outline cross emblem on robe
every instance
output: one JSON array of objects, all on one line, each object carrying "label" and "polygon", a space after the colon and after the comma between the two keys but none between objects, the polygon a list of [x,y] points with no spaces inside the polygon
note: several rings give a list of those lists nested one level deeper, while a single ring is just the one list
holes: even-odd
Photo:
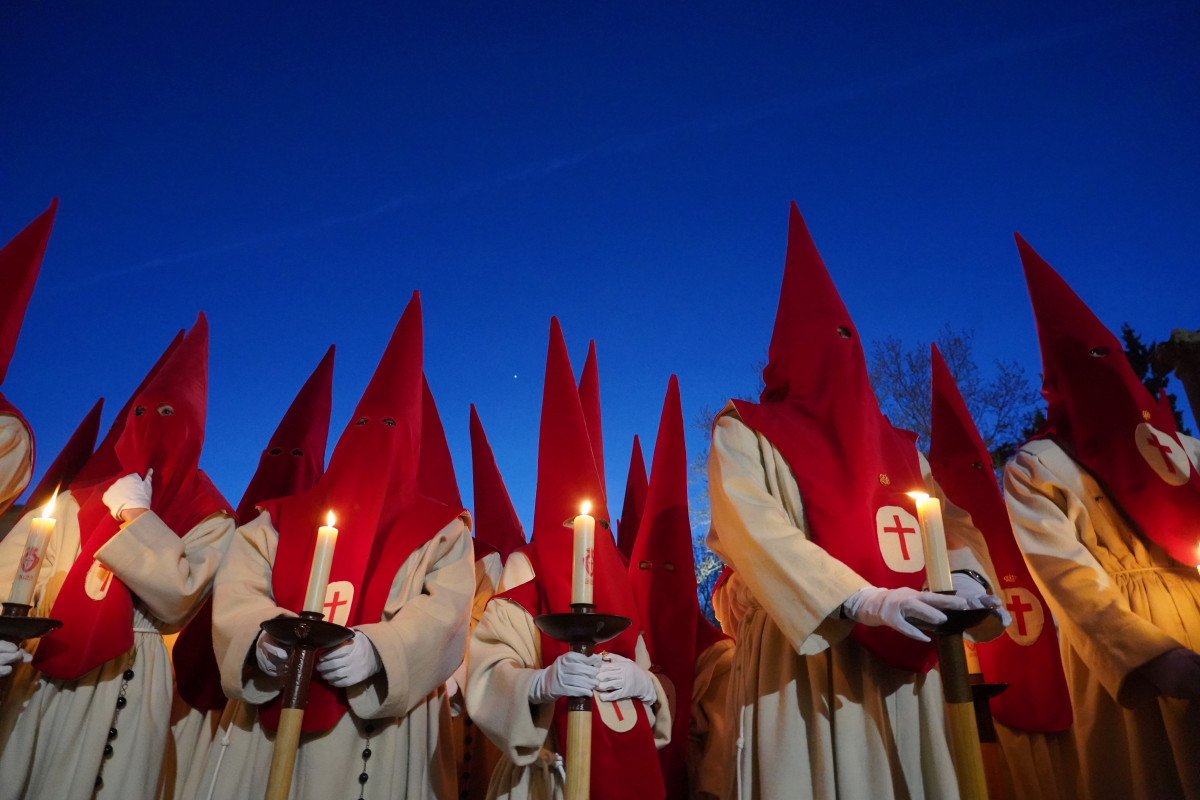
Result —
[{"label": "cross emblem on robe", "polygon": [[883,532],[888,533],[897,533],[902,556],[906,561],[911,559],[907,546],[907,541],[904,535],[910,533],[914,534],[918,531],[914,528],[905,527],[902,523],[898,515],[893,515],[893,527],[883,527]]}]

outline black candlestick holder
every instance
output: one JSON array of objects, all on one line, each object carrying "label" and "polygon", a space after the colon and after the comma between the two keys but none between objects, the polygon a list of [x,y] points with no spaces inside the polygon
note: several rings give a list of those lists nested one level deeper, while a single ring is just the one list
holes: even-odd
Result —
[{"label": "black candlestick holder", "polygon": [[[627,629],[633,620],[624,616],[596,613],[594,604],[572,603],[572,612],[543,614],[534,618],[535,625],[545,634],[568,645],[571,651],[587,655],[593,654],[596,645],[611,640]],[[591,711],[591,697],[568,697],[568,711]]]},{"label": "black candlestick holder", "polygon": [[323,613],[303,611],[296,617],[279,617],[261,622],[262,630],[290,650],[289,664],[281,698],[282,708],[304,708],[307,702],[307,695],[316,652],[340,645],[354,636],[354,630],[323,620]]},{"label": "black candlestick holder", "polygon": [[62,622],[58,619],[35,617],[29,615],[32,605],[4,602],[2,611],[0,611],[0,639],[16,644],[29,639],[39,638],[62,626]]}]

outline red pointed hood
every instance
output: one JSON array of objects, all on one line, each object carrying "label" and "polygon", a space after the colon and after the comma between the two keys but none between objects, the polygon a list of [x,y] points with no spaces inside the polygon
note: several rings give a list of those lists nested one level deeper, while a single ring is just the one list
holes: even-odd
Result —
[{"label": "red pointed hood", "polygon": [[[879,408],[869,383],[864,354],[854,325],[794,203],[791,207],[787,254],[779,304],[764,379],[766,385],[759,404],[733,401],[744,423],[769,439],[790,465],[803,498],[809,538],[876,586],[920,588],[924,580],[924,564],[914,502],[905,492],[924,490],[913,434],[893,428]],[[890,665],[913,670],[927,670],[935,662],[934,648],[887,629],[858,626],[851,635]]]},{"label": "red pointed hood", "polygon": [[651,474],[645,501],[645,510],[631,555],[629,573],[635,599],[644,617],[646,642],[653,662],[652,671],[665,673],[676,689],[671,743],[658,751],[668,797],[688,797],[686,760],[696,657],[722,637],[701,615],[697,594],[687,494],[687,463],[683,421],[677,377],[670,376],[654,450]]},{"label": "red pointed hood", "polygon": [[[326,512],[333,511],[339,532],[330,572],[327,610],[334,620],[348,626],[379,621],[395,574],[412,553],[463,511],[422,497],[418,491],[418,470],[422,423],[422,325],[419,293],[415,293],[395,328],[378,366],[332,454],[324,474],[310,490],[299,495],[263,503],[280,537],[272,574],[273,595],[280,606],[297,611],[301,610],[319,526],[325,524]],[[314,677],[304,721],[304,731],[323,730],[335,724],[349,706],[345,693]],[[260,708],[260,718],[270,730],[278,724],[278,701]]]},{"label": "red pointed hood", "polygon": [[0,384],[2,384],[12,357],[28,304],[34,288],[50,235],[59,201],[55,198],[46,210],[20,232],[0,250],[0,284],[5,288],[0,294]]},{"label": "red pointed hood", "polygon": [[605,489],[605,473],[602,434],[599,380],[595,340],[590,340],[589,350],[579,382],[579,396],[587,426],[591,448],[601,486]]},{"label": "red pointed hood", "polygon": [[641,449],[639,437],[635,434],[627,478],[622,513],[618,523],[618,548],[627,559],[631,557],[646,502],[648,487],[648,481],[643,453]]},{"label": "red pointed hood", "polygon": [[121,469],[110,479],[82,489],[75,495],[80,505],[78,515],[82,547],[56,599],[50,615],[63,621],[63,627],[42,639],[35,660],[36,668],[57,679],[73,679],[128,650],[132,643],[132,594],[114,575],[100,593],[91,579],[95,553],[120,529],[103,502],[103,492],[120,476],[135,473],[144,477],[153,468],[151,509],[177,536],[183,536],[204,519],[222,510],[232,513],[231,507],[198,467],[205,432],[208,338],[207,320],[202,312],[191,330],[135,396],[124,427],[113,448]]},{"label": "red pointed hood", "polygon": [[463,506],[444,429],[427,377],[423,376],[422,403],[423,421],[420,453],[419,490],[424,496],[459,508]]},{"label": "red pointed hood", "polygon": [[126,474],[134,472],[145,476],[147,470],[153,468],[153,501],[159,501],[162,493],[172,497],[189,483],[198,468],[206,421],[208,347],[209,339],[206,316],[202,312],[179,346],[135,398],[133,410],[115,447],[115,452]]},{"label": "red pointed hood", "polygon": [[476,554],[477,559],[488,551],[497,551],[504,562],[512,551],[526,544],[524,531],[502,478],[474,404],[470,408],[470,429],[472,453],[472,466]]},{"label": "red pointed hood", "polygon": [[73,494],[77,494],[84,489],[122,476],[121,465],[116,454],[116,443],[120,438],[135,400],[145,388],[182,342],[186,331],[180,329],[117,413],[104,438],[70,485]]},{"label": "red pointed hood", "polygon": [[[1014,616],[1013,623],[1003,637],[976,647],[985,677],[992,683],[1008,683],[1010,688],[991,702],[994,716],[1008,727],[1041,732],[1067,730],[1073,719],[1054,625],[1044,600],[1030,574],[1015,539],[1005,504],[991,466],[991,459],[943,357],[935,344],[932,348],[932,400],[929,462],[932,474],[951,501],[969,513],[975,526],[982,532],[1001,584],[995,589]],[[1025,612],[1038,611],[1027,617]]]},{"label": "red pointed hood", "polygon": [[1043,393],[1048,402],[1046,435],[1058,442],[1066,452],[1098,479],[1130,521],[1147,537],[1164,548],[1172,557],[1186,564],[1195,564],[1198,532],[1195,521],[1200,518],[1200,476],[1182,448],[1173,415],[1165,411],[1137,378],[1124,355],[1122,345],[1060,277],[1020,236],[1016,236],[1035,316],[1042,358]]},{"label": "red pointed hood", "polygon": [[332,403],[332,388],[335,346],[331,345],[319,363],[298,392],[261,454],[259,464],[237,508],[237,518],[242,525],[257,516],[256,506],[262,501],[289,496],[308,490],[323,475]]},{"label": "red pointed hood", "polygon": [[[559,322],[552,318],[539,436],[538,474],[533,531],[530,550],[545,610],[555,612],[570,612],[573,537],[570,525],[585,500],[592,503],[591,513],[596,519],[594,564],[595,602],[598,611],[637,618],[636,607],[629,592],[627,574],[613,540],[605,495],[592,455],[589,433]],[[637,623],[609,645],[609,649],[633,657]],[[554,643],[561,653],[566,646]]]},{"label": "red pointed hood", "polygon": [[79,425],[28,497],[25,504],[28,509],[36,508],[47,503],[57,490],[65,489],[72,481],[92,455],[97,437],[101,414],[104,402],[102,397],[94,405]]}]

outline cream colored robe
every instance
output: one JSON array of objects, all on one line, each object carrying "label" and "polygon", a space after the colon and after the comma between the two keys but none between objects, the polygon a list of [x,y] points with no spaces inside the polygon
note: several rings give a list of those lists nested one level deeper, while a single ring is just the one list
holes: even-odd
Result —
[{"label": "cream colored robe", "polygon": [[[1005,493],[1014,530],[1036,582],[1058,622],[1064,669],[1075,715],[1074,730],[1083,781],[1083,796],[1098,798],[1200,798],[1200,702],[1155,698],[1150,687],[1132,674],[1140,665],[1169,650],[1181,646],[1200,651],[1200,577],[1195,566],[1177,563],[1158,546],[1133,532],[1098,485],[1053,442],[1043,440],[1026,443],[1005,468]],[[1200,441],[1180,436],[1194,466],[1200,463]]]},{"label": "cream colored robe", "polygon": [[[541,667],[540,633],[526,609],[506,598],[493,598],[472,634],[468,659],[467,709],[477,725],[501,751],[502,759],[493,772],[487,800],[562,800],[565,786],[561,752],[566,749],[552,729],[554,704],[532,705],[528,700],[530,684]],[[498,591],[503,592],[534,578],[528,557],[515,551],[505,564]],[[669,742],[671,727],[670,709],[659,701],[648,708],[657,748]],[[648,670],[651,661],[639,637],[636,662]],[[652,675],[659,700],[668,697],[657,675]]]},{"label": "cream colored robe", "polygon": [[[394,800],[451,800],[457,796],[449,703],[443,686],[463,657],[473,591],[470,516],[464,512],[411,554],[395,575],[381,622],[355,626],[369,637],[384,664],[381,672],[348,689],[350,709],[332,729],[302,735],[290,795],[295,800],[322,800],[359,797],[359,773],[368,773],[364,796]],[[256,706],[279,696],[281,679],[267,677],[258,669],[253,651],[262,621],[295,614],[274,604],[271,583],[278,536],[266,512],[238,529],[216,582],[214,601],[214,640],[224,688],[230,699],[201,777],[189,781],[186,797],[258,800],[264,795],[274,740],[258,723]],[[364,766],[364,751],[372,751]]]},{"label": "cream colored robe", "polygon": [[726,711],[728,688],[734,654],[734,642],[730,639],[721,639],[701,653],[696,661],[688,736],[687,763],[692,800],[719,800],[724,797],[729,775],[728,754],[731,748],[731,732]]},{"label": "cream colored robe", "polygon": [[[0,799],[73,800],[91,798],[97,775],[102,769],[103,789],[93,796],[99,799],[148,800],[156,795],[169,723],[173,685],[172,669],[162,634],[178,631],[204,601],[234,527],[233,518],[223,512],[210,516],[179,538],[151,511],[126,524],[96,555],[136,595],[133,614],[134,646],[129,652],[104,664],[74,682],[46,678],[27,664],[15,671],[0,716]],[[77,501],[67,492],[58,496],[54,511],[56,527],[48,545],[35,596],[37,616],[48,615],[63,581],[81,549]],[[8,593],[34,512],[23,517],[0,547],[0,592]],[[114,716],[117,699],[123,688],[127,706]],[[113,754],[105,759],[105,744],[112,744]],[[119,732],[113,741],[108,740],[110,726]],[[127,683],[122,678],[127,669],[134,673]]]},{"label": "cream colored robe", "polygon": [[200,710],[189,705],[176,691],[173,695],[170,719],[170,730],[163,762],[163,771],[159,795],[160,800],[191,800],[187,790],[191,776],[197,786],[201,780],[209,752],[220,729],[223,710]]},{"label": "cream colored robe", "polygon": [[[731,406],[715,425],[709,465],[713,527],[707,544],[736,571],[720,590],[741,593],[738,602],[722,604],[742,608],[729,693],[731,724],[736,731],[733,785],[727,796],[747,800],[935,798],[959,797],[946,736],[940,678],[935,668],[925,675],[890,668],[848,637],[854,622],[840,618],[840,605],[868,582],[807,538],[801,497],[788,464],[770,442],[743,424]],[[967,568],[993,575],[985,544],[965,513],[942,498],[952,569]],[[994,617],[975,630],[977,636],[995,637],[1003,629]],[[941,496],[921,461],[931,493]]]},{"label": "cream colored robe", "polygon": [[[455,672],[448,686],[450,690],[456,759],[456,769],[459,781],[459,797],[463,800],[484,800],[492,771],[500,759],[500,752],[477,727],[466,713],[465,702],[465,688],[468,672],[466,657]],[[504,565],[498,552],[491,551],[475,562],[475,590],[470,627],[471,632],[482,617],[485,607],[496,591]]]},{"label": "cream colored robe", "polygon": [[18,417],[7,414],[0,413],[0,515],[20,495],[30,481],[33,465],[33,452],[32,441],[29,431]]}]

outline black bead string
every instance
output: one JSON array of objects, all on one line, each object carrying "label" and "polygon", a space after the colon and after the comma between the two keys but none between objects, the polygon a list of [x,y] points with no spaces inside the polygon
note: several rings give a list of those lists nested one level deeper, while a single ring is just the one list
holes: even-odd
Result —
[{"label": "black bead string", "polygon": [[363,728],[365,740],[364,744],[364,748],[361,754],[363,765],[362,771],[358,777],[358,781],[360,785],[360,792],[358,796],[358,800],[365,800],[365,791],[366,785],[369,779],[368,766],[368,762],[373,754],[370,745],[371,737],[374,732],[374,723],[370,722],[365,722]]},{"label": "black bead string", "polygon": [[103,756],[100,767],[94,782],[93,797],[104,787],[103,774],[106,764],[114,753],[114,743],[118,737],[118,719],[121,712],[128,704],[126,696],[128,685],[135,675],[133,669],[126,669],[122,676],[122,681],[116,702],[112,720],[103,751]]}]

